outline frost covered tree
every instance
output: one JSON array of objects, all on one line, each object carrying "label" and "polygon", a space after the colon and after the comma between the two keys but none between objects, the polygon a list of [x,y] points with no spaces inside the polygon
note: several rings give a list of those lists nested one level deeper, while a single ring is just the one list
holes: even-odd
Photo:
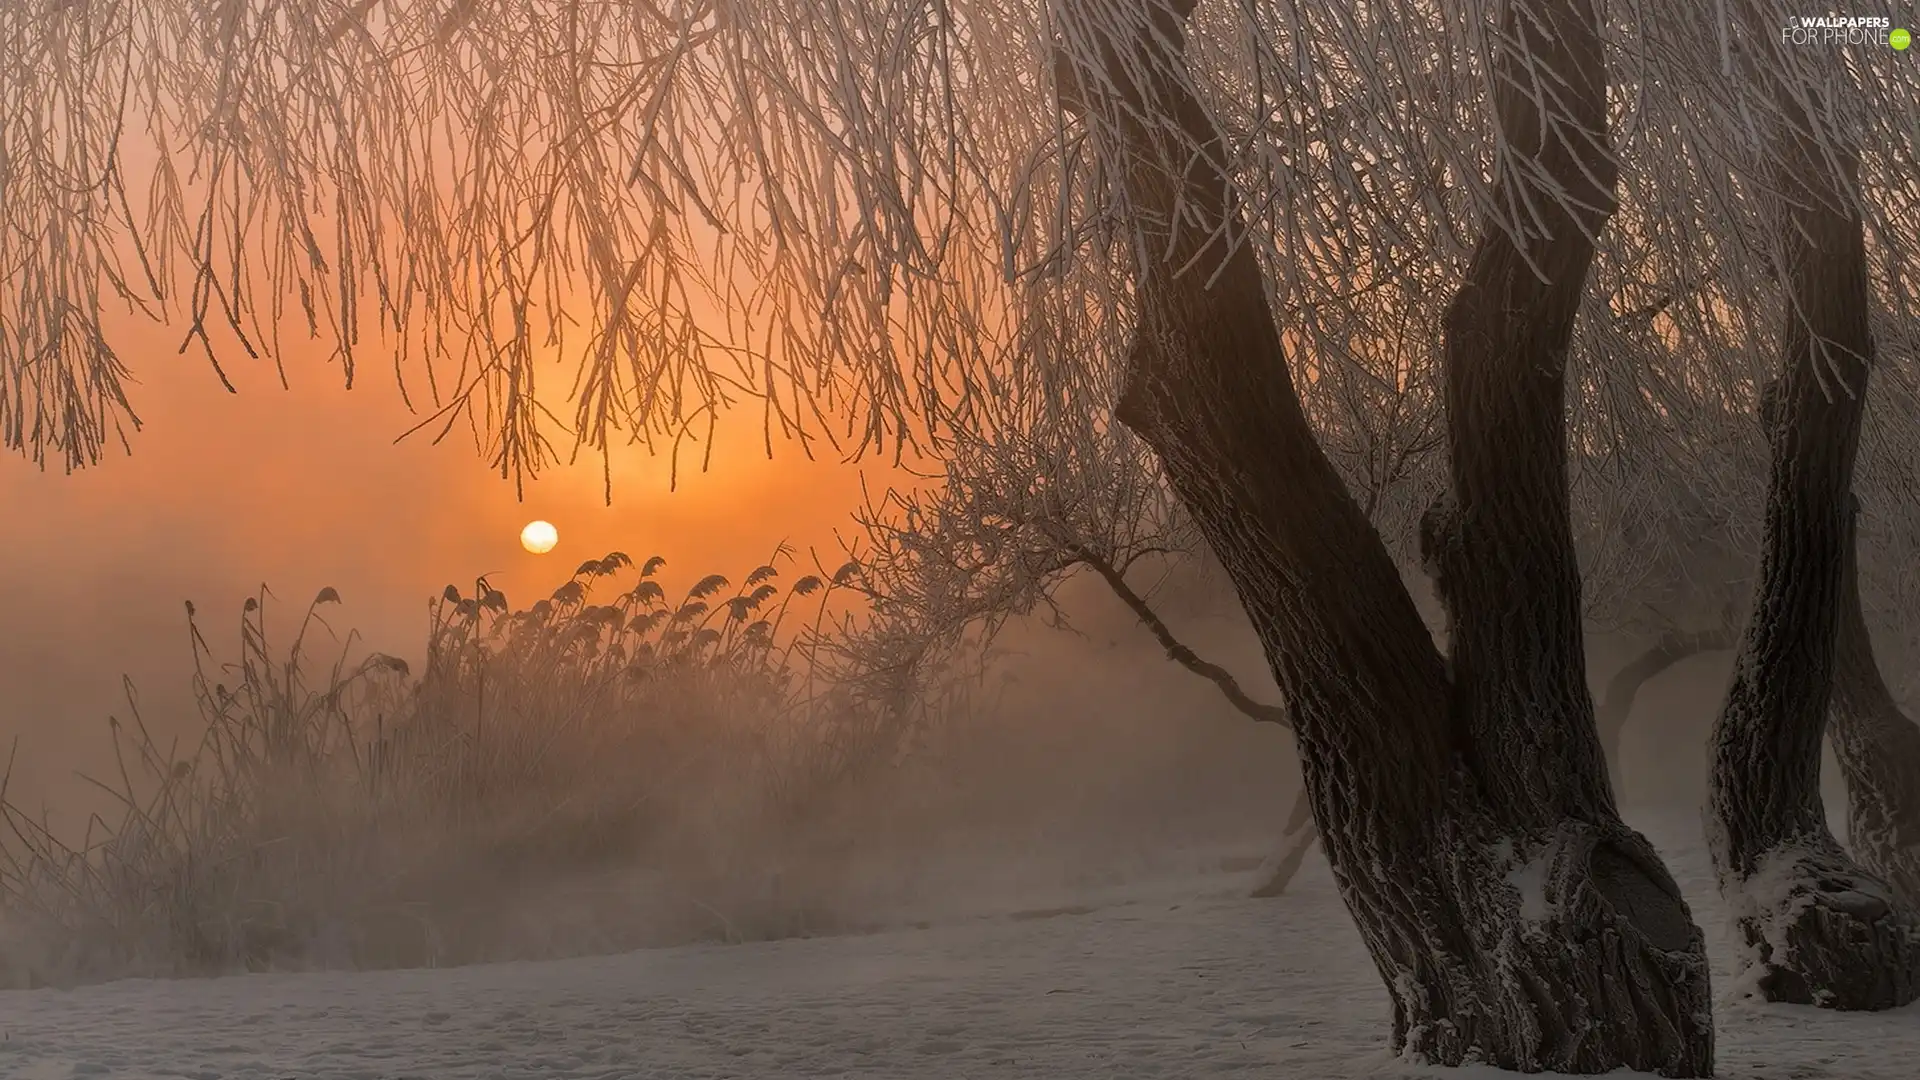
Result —
[{"label": "frost covered tree", "polygon": [[1851,490],[1876,345],[1872,325],[1873,294],[1852,132],[1836,128],[1836,98],[1849,92],[1851,79],[1838,65],[1823,80],[1781,78],[1770,54],[1741,54],[1771,98],[1753,101],[1769,198],[1779,202],[1780,234],[1771,250],[1784,290],[1783,368],[1762,394],[1761,421],[1772,451],[1762,552],[1755,599],[1735,657],[1734,679],[1714,729],[1708,825],[1719,881],[1758,964],[1760,988],[1772,999],[1856,1009],[1888,1008],[1920,998],[1920,910],[1887,875],[1906,867],[1852,859],[1829,832],[1818,788],[1821,746],[1839,670],[1849,669],[1838,702],[1844,719],[1837,743],[1854,793],[1855,822],[1870,850],[1880,852],[1898,791],[1880,790],[1859,762],[1867,740],[1886,758],[1882,770],[1910,789],[1920,775],[1920,733],[1871,692],[1873,656],[1858,609],[1856,507]]},{"label": "frost covered tree", "polygon": [[1689,1076],[1711,1071],[1713,1033],[1703,938],[1652,845],[1621,822],[1612,801],[1585,685],[1579,590],[1568,507],[1563,398],[1566,354],[1598,232],[1613,208],[1616,164],[1607,143],[1606,74],[1597,12],[1577,2],[1507,5],[1490,74],[1502,147],[1488,223],[1447,319],[1445,381],[1452,484],[1423,522],[1423,552],[1447,610],[1448,657],[1437,650],[1388,554],[1315,441],[1295,395],[1258,260],[1234,235],[1246,228],[1221,129],[1193,89],[1183,49],[1190,6],[1098,7],[1073,30],[1085,46],[1061,56],[1062,93],[1109,141],[1137,238],[1139,326],[1116,414],[1156,450],[1173,485],[1233,579],[1289,700],[1322,844],[1393,999],[1395,1044],[1442,1062],[1481,1056],[1501,1065],[1597,1072],[1623,1064]]},{"label": "frost covered tree", "polygon": [[[1846,50],[1781,48],[1785,5],[1753,0],[1687,14],[1653,2],[1392,0],[1366,5],[1170,0],[282,0],[17,0],[0,11],[0,433],[29,458],[80,467],[136,426],[125,354],[142,318],[159,317],[214,366],[284,358],[283,334],[325,341],[350,381],[377,355],[438,433],[465,422],[505,476],[631,439],[674,449],[750,401],[766,439],[899,454],[1008,387],[1038,387],[1040,430],[1062,411],[1118,417],[1149,449],[1246,608],[1293,721],[1317,832],[1392,1002],[1397,1050],[1530,1069],[1707,1074],[1714,1052],[1703,939],[1660,859],[1617,815],[1587,690],[1569,471],[1618,441],[1681,452],[1689,400],[1753,414],[1783,350],[1789,357],[1744,674],[1723,726],[1724,885],[1782,905],[1742,917],[1800,935],[1772,955],[1776,992],[1872,1006],[1897,996],[1848,989],[1906,977],[1895,938],[1853,939],[1775,916],[1818,909],[1859,927],[1903,925],[1852,898],[1890,890],[1745,889],[1779,852],[1827,850],[1813,780],[1831,682],[1854,407],[1817,397],[1808,342],[1871,326],[1882,367],[1914,364],[1916,272],[1897,238],[1920,214],[1920,154],[1907,127],[1920,69]],[[1313,411],[1322,377],[1399,339],[1423,344],[1438,362],[1446,487],[1421,530],[1446,611],[1443,655]],[[1793,229],[1847,219],[1859,258],[1827,275],[1808,274]],[[1786,150],[1794,180],[1849,210],[1812,212],[1775,196]],[[1659,337],[1671,367],[1610,345],[1623,332]],[[1781,94],[1819,101],[1779,140]]]},{"label": "frost covered tree", "polygon": [[[1888,885],[1908,908],[1920,909],[1920,730],[1895,697],[1877,661],[1863,606],[1856,551],[1848,550],[1837,603],[1840,609],[1828,734],[1847,785],[1848,839],[1852,854],[1871,875]],[[1858,546],[1857,505],[1850,523]]]}]

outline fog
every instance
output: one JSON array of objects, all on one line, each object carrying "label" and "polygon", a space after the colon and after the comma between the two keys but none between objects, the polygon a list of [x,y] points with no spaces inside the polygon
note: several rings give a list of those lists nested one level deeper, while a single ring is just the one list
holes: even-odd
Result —
[{"label": "fog", "polygon": [[[187,600],[218,660],[237,658],[240,605],[264,583],[272,592],[266,625],[283,648],[311,597],[329,585],[342,595],[309,650],[321,668],[337,653],[387,652],[420,666],[431,599],[450,583],[467,592],[482,574],[521,608],[565,581],[577,563],[613,551],[664,556],[677,589],[710,572],[738,580],[784,541],[799,552],[791,573],[836,561],[863,489],[916,481],[912,473],[866,462],[810,461],[791,443],[767,459],[751,419],[723,429],[707,472],[683,463],[677,490],[669,490],[669,461],[629,446],[614,455],[610,506],[597,460],[557,467],[523,489],[490,473],[462,430],[438,446],[422,434],[395,442],[417,420],[379,379],[349,393],[322,363],[292,370],[289,391],[264,367],[240,371],[234,395],[190,359],[149,359],[137,404],[146,424],[126,454],[74,475],[41,472],[15,458],[0,463],[9,557],[0,567],[0,739],[17,746],[9,801],[38,810],[69,843],[85,834],[92,812],[116,821],[123,808],[82,774],[116,784],[109,716],[129,720],[128,688],[156,742],[191,748],[206,726],[191,697]],[[1073,580],[1060,597],[1073,629],[1015,620],[971,710],[933,731],[903,763],[835,794],[798,823],[771,808],[761,773],[728,765],[664,778],[636,759],[633,790],[663,808],[658,830],[576,855],[503,855],[502,835],[453,838],[442,827],[382,828],[378,864],[399,876],[385,895],[482,897],[438,916],[435,946],[361,927],[359,950],[309,941],[296,950],[301,965],[403,964],[562,954],[638,945],[854,931],[996,912],[1069,909],[1118,886],[1255,863],[1272,853],[1299,781],[1289,733],[1238,715],[1210,684],[1177,666],[1092,577]],[[1706,654],[1677,665],[1643,688],[1626,735],[1619,787],[1630,816],[1696,815],[1704,786],[1706,734],[1726,681],[1726,654]],[[1278,700],[1256,641],[1218,575],[1181,580],[1154,598],[1185,643],[1233,671],[1256,699]],[[1589,677],[1598,687],[1637,643],[1594,634]],[[537,516],[560,526],[561,546],[545,557],[520,550],[518,527]],[[506,823],[557,810],[532,803],[495,808]],[[591,767],[617,786],[623,765]],[[375,903],[343,892],[342,907]],[[1841,805],[1829,767],[1829,807]]]},{"label": "fog", "polygon": [[[668,462],[631,447],[615,456],[615,503],[605,505],[598,460],[560,468],[530,483],[521,502],[510,482],[490,473],[463,428],[436,447],[429,431],[394,442],[422,418],[407,411],[389,379],[369,374],[362,389],[343,390],[338,373],[312,358],[290,364],[291,390],[282,390],[270,366],[232,371],[240,394],[225,393],[206,363],[168,348],[138,363],[136,407],[146,428],[129,436],[133,451],[71,475],[39,470],[15,456],[0,460],[0,505],[8,554],[0,570],[0,739],[21,741],[14,795],[30,802],[71,795],[71,769],[97,766],[108,714],[125,713],[121,675],[136,683],[150,725],[172,733],[191,729],[184,679],[190,669],[183,602],[195,603],[214,642],[230,644],[240,603],[264,583],[292,609],[330,585],[347,600],[334,628],[357,631],[371,648],[415,659],[425,637],[427,600],[451,582],[466,588],[482,573],[519,605],[562,583],[578,561],[623,549],[638,558],[662,554],[679,574],[744,573],[782,541],[829,548],[858,497],[860,468],[807,462],[797,453],[768,462],[751,421],[718,447],[708,475],[685,466],[680,491],[668,491]],[[521,524],[535,517],[557,522],[563,534],[557,550],[531,557],[516,542]]]},{"label": "fog", "polygon": [[[616,458],[614,504],[604,506],[597,462],[561,468],[529,484],[523,501],[461,441],[394,440],[410,419],[387,387],[342,391],[323,368],[301,372],[288,392],[257,371],[231,396],[190,363],[157,361],[139,403],[147,423],[128,455],[74,476],[38,473],[16,459],[0,468],[11,558],[0,566],[0,736],[19,743],[9,799],[21,807],[50,807],[55,826],[70,834],[114,802],[77,774],[112,778],[109,716],[129,717],[123,676],[137,693],[141,718],[160,742],[196,740],[205,724],[188,693],[191,662],[183,601],[192,600],[216,656],[236,655],[239,605],[264,581],[274,592],[267,625],[283,640],[320,587],[343,594],[311,654],[374,650],[421,662],[430,596],[483,574],[521,607],[565,580],[576,562],[614,550],[666,557],[673,581],[716,571],[737,579],[782,542],[833,555],[861,488],[912,478],[885,468],[807,461],[791,446],[768,462],[747,430],[669,493],[664,463],[632,449]],[[435,933],[464,940],[438,957],[390,941],[380,963],[535,956],[629,945],[861,930],[990,912],[1064,909],[1119,885],[1255,863],[1272,850],[1299,780],[1288,733],[1237,715],[1211,685],[1174,665],[1097,582],[1083,578],[1062,593],[1073,630],[1014,622],[971,710],[932,733],[908,760],[840,795],[800,825],[767,809],[754,772],[718,769],[645,794],[675,803],[664,832],[584,858],[506,859],[485,843],[469,849],[432,829],[385,834],[387,863],[406,866],[416,892],[482,895]],[[1626,737],[1621,788],[1630,811],[1691,813],[1703,791],[1705,735],[1725,680],[1725,656],[1708,654],[1673,668],[1644,688]],[[1257,699],[1277,700],[1253,636],[1217,579],[1181,585],[1156,598],[1185,642],[1233,671]],[[518,550],[518,525],[537,516],[559,524],[562,546],[545,558]],[[1628,655],[1633,643],[1595,636],[1591,673],[1597,685]],[[316,944],[303,963],[366,962]]]},{"label": "fog", "polygon": [[[114,819],[115,801],[79,775],[115,780],[109,716],[129,721],[128,687],[157,743],[179,740],[185,758],[206,725],[193,703],[186,601],[217,660],[238,658],[240,605],[264,583],[272,592],[266,625],[282,648],[313,595],[330,585],[343,596],[309,646],[318,667],[339,651],[393,653],[419,666],[428,628],[427,602],[450,582],[469,592],[480,574],[523,607],[565,580],[577,562],[616,550],[669,560],[664,576],[681,585],[712,571],[738,579],[784,542],[795,548],[798,574],[815,548],[831,566],[866,481],[877,488],[914,477],[882,466],[808,460],[791,444],[767,461],[751,422],[723,434],[709,472],[685,467],[677,490],[668,491],[667,462],[630,447],[615,457],[613,505],[604,505],[598,461],[559,468],[527,485],[524,499],[486,466],[460,431],[439,447],[420,436],[394,442],[414,421],[387,384],[346,391],[324,365],[292,370],[288,391],[265,368],[239,372],[240,394],[227,394],[203,366],[170,356],[147,361],[136,405],[146,423],[127,454],[77,474],[41,473],[17,458],[0,462],[9,558],[0,564],[0,738],[18,747],[7,798],[76,840],[95,811]],[[971,722],[951,727],[900,776],[867,784],[799,851],[780,855],[762,817],[713,810],[725,801],[702,789],[651,858],[700,850],[698,873],[728,875],[727,889],[807,890],[822,928],[926,917],[934,908],[1021,906],[1136,874],[1223,858],[1258,858],[1277,831],[1298,780],[1286,732],[1251,724],[1228,708],[1211,686],[1170,664],[1116,602],[1081,581],[1066,596],[1074,633],[1021,622],[1010,628]],[[1252,636],[1222,597],[1169,611],[1197,647],[1238,670],[1262,698],[1274,698]],[[589,889],[559,868],[499,911],[503,936],[521,933],[527,908],[545,910],[649,866],[638,851],[626,866],[593,865]],[[455,881],[481,872],[430,834],[406,858]],[[518,549],[518,526],[537,516],[560,526],[561,546],[542,558]],[[715,926],[627,927],[635,941],[714,932]],[[626,890],[627,912],[592,918],[646,923]],[[541,952],[540,941],[502,941],[506,953]]]}]

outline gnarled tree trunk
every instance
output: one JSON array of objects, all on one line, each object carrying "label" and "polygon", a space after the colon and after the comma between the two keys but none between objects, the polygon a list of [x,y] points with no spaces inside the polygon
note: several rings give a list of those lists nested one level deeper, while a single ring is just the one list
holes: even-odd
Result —
[{"label": "gnarled tree trunk", "polygon": [[1904,714],[1885,681],[1874,654],[1859,590],[1856,549],[1850,545],[1845,557],[1829,737],[1846,784],[1848,800],[1848,841],[1853,855],[1867,871],[1889,884],[1907,906],[1920,906],[1920,727]]},{"label": "gnarled tree trunk", "polygon": [[1138,246],[1138,333],[1117,415],[1151,446],[1234,583],[1290,707],[1316,824],[1339,887],[1392,996],[1394,1047],[1448,1065],[1477,1059],[1512,1069],[1598,1072],[1624,1066],[1684,1077],[1711,1074],[1714,1037],[1702,934],[1651,845],[1617,817],[1585,684],[1580,595],[1568,510],[1563,394],[1566,350],[1597,231],[1613,207],[1600,37],[1591,0],[1510,0],[1494,85],[1503,140],[1526,164],[1502,163],[1506,219],[1536,223],[1519,239],[1490,225],[1447,323],[1447,389],[1454,495],[1429,521],[1429,556],[1450,611],[1450,673],[1381,542],[1315,441],[1293,386],[1254,253],[1232,235],[1245,229],[1216,125],[1194,94],[1182,59],[1188,0],[1085,0],[1069,11],[1057,70],[1063,103],[1084,113],[1116,160]]},{"label": "gnarled tree trunk", "polygon": [[1758,987],[1768,999],[1849,1009],[1884,1009],[1920,997],[1920,918],[1880,879],[1849,857],[1829,831],[1819,791],[1821,748],[1835,681],[1836,644],[1855,535],[1850,491],[1872,354],[1864,232],[1848,188],[1855,183],[1850,160],[1833,165],[1838,139],[1820,129],[1818,106],[1803,105],[1805,89],[1778,85],[1769,178],[1782,208],[1783,279],[1788,296],[1784,369],[1763,395],[1763,419],[1772,454],[1757,594],[1736,657],[1733,681],[1714,727],[1707,825],[1719,884],[1758,970]]}]

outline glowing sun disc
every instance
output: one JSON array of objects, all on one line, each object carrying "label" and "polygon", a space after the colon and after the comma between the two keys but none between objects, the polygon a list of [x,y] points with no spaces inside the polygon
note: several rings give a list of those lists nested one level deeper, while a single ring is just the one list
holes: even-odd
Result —
[{"label": "glowing sun disc", "polygon": [[526,551],[536,554],[545,554],[556,546],[558,539],[558,533],[555,526],[545,520],[538,520],[528,523],[520,532],[520,542]]}]

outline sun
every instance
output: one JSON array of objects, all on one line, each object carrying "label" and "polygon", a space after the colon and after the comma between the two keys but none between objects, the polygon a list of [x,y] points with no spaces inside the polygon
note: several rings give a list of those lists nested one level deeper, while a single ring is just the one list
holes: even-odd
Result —
[{"label": "sun", "polygon": [[545,520],[536,520],[527,524],[520,532],[520,542],[527,551],[536,554],[545,554],[556,546],[558,539],[558,532],[555,526]]}]

